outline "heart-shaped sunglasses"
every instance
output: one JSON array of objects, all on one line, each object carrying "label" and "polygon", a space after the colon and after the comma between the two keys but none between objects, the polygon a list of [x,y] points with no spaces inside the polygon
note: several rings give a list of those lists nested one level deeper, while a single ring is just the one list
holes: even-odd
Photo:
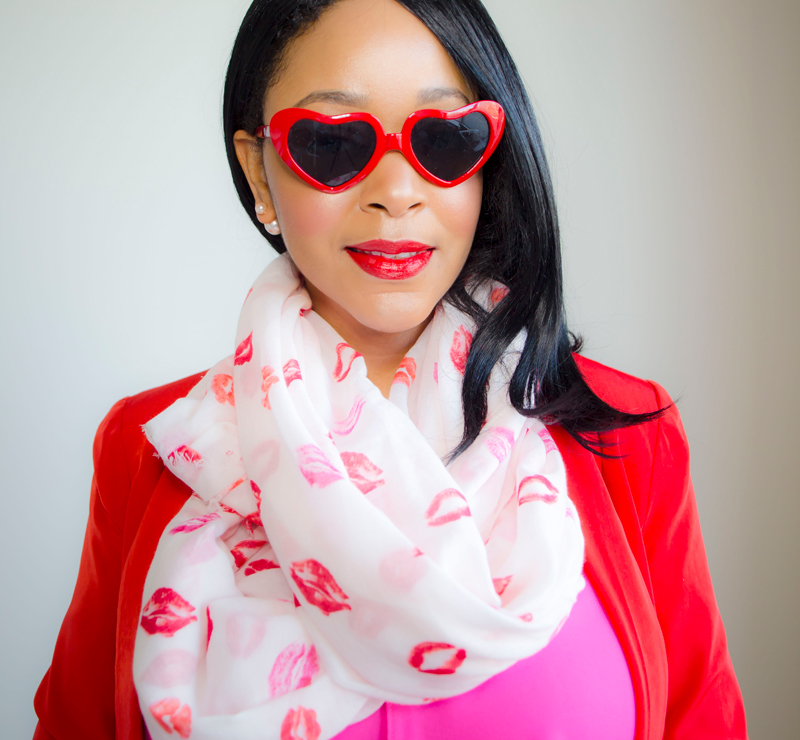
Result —
[{"label": "heart-shaped sunglasses", "polygon": [[429,109],[416,111],[407,118],[400,133],[385,133],[380,121],[369,113],[361,112],[331,116],[300,108],[288,108],[275,113],[267,126],[259,126],[255,134],[261,138],[269,138],[279,156],[304,181],[323,192],[336,193],[355,185],[369,174],[387,151],[399,149],[420,175],[438,186],[452,187],[469,178],[488,160],[501,139],[505,121],[503,108],[495,101],[479,101],[452,111]]}]

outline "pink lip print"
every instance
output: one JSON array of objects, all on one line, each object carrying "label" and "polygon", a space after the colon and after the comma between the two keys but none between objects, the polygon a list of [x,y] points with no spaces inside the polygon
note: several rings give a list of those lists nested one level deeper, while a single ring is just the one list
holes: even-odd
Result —
[{"label": "pink lip print", "polygon": [[461,324],[454,334],[450,352],[450,357],[456,370],[462,375],[464,374],[473,337],[471,333]]},{"label": "pink lip print", "polygon": [[202,463],[202,456],[197,452],[191,448],[185,445],[181,445],[174,450],[168,455],[168,459],[173,465],[177,464],[178,460],[182,458],[184,460],[192,463],[199,467]]},{"label": "pink lip print", "polygon": [[434,362],[434,366],[433,375],[435,381],[438,385],[439,380],[438,373],[438,362]]},{"label": "pink lip print", "polygon": [[202,527],[209,522],[220,518],[219,514],[215,513],[208,513],[198,517],[188,520],[181,525],[175,527],[168,532],[172,535],[180,533],[186,533],[194,531]]},{"label": "pink lip print", "polygon": [[[340,382],[346,378],[350,370],[355,359],[362,356],[359,352],[355,351],[351,346],[343,342],[336,345],[337,360],[333,374],[336,381]],[[349,355],[349,360],[346,367],[344,358],[345,355]]]},{"label": "pink lip print", "polygon": [[283,373],[285,382],[287,387],[295,380],[303,380],[297,359],[290,359],[283,367]]},{"label": "pink lip print", "polygon": [[420,672],[438,675],[454,674],[466,658],[466,650],[458,649],[449,643],[435,642],[423,642],[413,648],[408,659],[409,664]]},{"label": "pink lip print", "polygon": [[380,477],[383,471],[368,459],[366,455],[356,452],[342,452],[341,457],[348,473],[350,479],[362,494],[366,494],[385,483]]},{"label": "pink lip print", "polygon": [[215,374],[211,383],[211,389],[214,393],[216,400],[221,404],[229,403],[231,406],[235,406],[235,402],[233,388],[233,380],[232,376],[225,374]]},{"label": "pink lip print", "polygon": [[410,357],[404,357],[400,364],[398,369],[393,379],[393,383],[402,383],[409,387],[415,379],[416,373],[416,363],[414,359]]},{"label": "pink lip print", "polygon": [[325,456],[319,448],[311,444],[301,446],[297,451],[298,461],[301,472],[311,486],[323,488],[338,480],[343,479],[342,475]]},{"label": "pink lip print", "polygon": [[270,366],[264,366],[262,369],[262,390],[265,394],[262,403],[265,408],[271,409],[269,398],[269,391],[272,385],[278,382],[278,378],[274,373],[274,369]]},{"label": "pink lip print", "polygon": [[210,608],[208,607],[206,608],[207,626],[207,651],[209,645],[211,636],[213,631],[213,622],[210,615]]},{"label": "pink lip print", "polygon": [[239,366],[245,364],[251,360],[253,356],[253,350],[252,339],[253,333],[251,332],[237,347],[234,359],[234,365]]},{"label": "pink lip print", "polygon": [[298,689],[308,686],[319,670],[319,665],[316,650],[314,645],[309,646],[301,642],[295,642],[286,647],[277,657],[273,666],[268,680],[271,697],[277,697]]},{"label": "pink lip print", "polygon": [[332,431],[340,436],[349,435],[353,430],[359,419],[365,403],[363,397],[357,396],[354,400],[353,405],[347,417],[343,420],[334,424]]},{"label": "pink lip print", "polygon": [[198,661],[197,656],[185,650],[179,649],[174,649],[159,653],[143,672],[141,677],[142,681],[164,688],[168,688],[178,685],[187,685],[197,669]]},{"label": "pink lip print", "polygon": [[546,454],[557,449],[557,446],[555,442],[547,429],[543,428],[537,432],[538,435],[542,440],[544,444]]},{"label": "pink lip print", "polygon": [[492,307],[496,306],[509,292],[508,288],[504,286],[494,288],[491,292],[489,300]]},{"label": "pink lip print", "polygon": [[496,593],[500,596],[502,596],[513,576],[508,576],[506,577],[494,578],[493,583]]},{"label": "pink lip print", "polygon": [[316,718],[316,712],[312,709],[307,709],[299,705],[296,709],[290,709],[287,713],[282,723],[280,736],[280,740],[318,740],[321,733],[321,729]]},{"label": "pink lip print", "polygon": [[262,571],[280,568],[278,564],[267,559],[261,559],[250,562],[244,572],[244,576],[249,576]]},{"label": "pink lip print", "polygon": [[252,553],[248,556],[243,553],[242,550],[251,550],[256,551],[267,544],[267,540],[260,540],[252,539],[250,540],[242,540],[230,550],[232,556],[233,556],[235,563],[237,569],[241,568],[247,561],[247,559],[255,553]]},{"label": "pink lip print", "polygon": [[171,697],[150,705],[149,710],[160,726],[169,734],[176,732],[181,738],[189,738],[191,731],[191,710],[188,704],[181,705],[181,701],[177,698]]},{"label": "pink lip print", "polygon": [[245,613],[235,613],[228,616],[226,627],[226,643],[229,651],[234,657],[246,658],[253,654],[261,644],[266,633],[266,623],[263,617]]},{"label": "pink lip print", "polygon": [[309,603],[317,607],[326,615],[342,610],[351,610],[351,606],[344,602],[349,598],[338,585],[332,575],[322,564],[315,560],[311,559],[292,563],[291,570],[291,576],[305,598]]},{"label": "pink lip print", "polygon": [[[523,478],[518,489],[518,506],[533,501],[540,501],[550,504],[556,502],[559,491],[547,478],[541,475],[534,475]],[[523,489],[528,489],[535,488],[537,484],[541,484],[547,489],[547,493],[534,490],[527,490],[523,496]]]},{"label": "pink lip print", "polygon": [[510,451],[514,443],[514,434],[512,430],[504,427],[495,427],[489,432],[489,436],[487,440],[487,446],[493,456],[501,463],[506,457]]},{"label": "pink lip print", "polygon": [[[432,500],[430,505],[425,513],[425,517],[429,526],[439,526],[456,520],[462,517],[469,517],[471,514],[468,505],[461,506],[461,502],[466,503],[465,497],[456,489],[452,488],[448,488],[438,493]],[[444,506],[445,511],[439,515],[439,510]]]},{"label": "pink lip print", "polygon": [[185,600],[171,588],[162,587],[155,591],[143,609],[141,625],[147,633],[152,635],[159,634],[170,637],[188,624],[197,621],[197,617],[193,614],[195,607]]}]

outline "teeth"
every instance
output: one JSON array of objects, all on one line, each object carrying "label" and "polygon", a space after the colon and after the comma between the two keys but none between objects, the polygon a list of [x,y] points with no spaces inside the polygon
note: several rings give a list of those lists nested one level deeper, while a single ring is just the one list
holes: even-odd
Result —
[{"label": "teeth", "polygon": [[383,257],[389,259],[400,260],[415,256],[422,253],[418,251],[395,254],[389,254],[384,252],[353,249],[355,251],[360,253]]}]

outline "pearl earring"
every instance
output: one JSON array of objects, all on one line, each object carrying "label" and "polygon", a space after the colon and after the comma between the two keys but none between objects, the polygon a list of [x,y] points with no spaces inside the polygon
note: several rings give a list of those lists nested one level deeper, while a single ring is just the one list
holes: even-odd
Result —
[{"label": "pearl earring", "polygon": [[265,229],[269,234],[273,235],[277,235],[281,233],[280,227],[276,219],[269,223],[265,225]]},{"label": "pearl earring", "polygon": [[262,202],[257,202],[255,205],[255,211],[258,215],[263,214],[266,210],[266,205]]}]

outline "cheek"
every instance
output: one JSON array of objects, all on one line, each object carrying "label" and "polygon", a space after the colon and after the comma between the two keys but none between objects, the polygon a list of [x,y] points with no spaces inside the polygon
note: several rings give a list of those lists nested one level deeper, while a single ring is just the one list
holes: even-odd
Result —
[{"label": "cheek", "polygon": [[437,195],[436,202],[431,204],[435,211],[439,222],[442,227],[450,236],[454,244],[459,244],[465,251],[464,260],[471,246],[480,213],[482,201],[482,177],[480,172],[473,177],[457,186],[447,189],[439,189]]}]

